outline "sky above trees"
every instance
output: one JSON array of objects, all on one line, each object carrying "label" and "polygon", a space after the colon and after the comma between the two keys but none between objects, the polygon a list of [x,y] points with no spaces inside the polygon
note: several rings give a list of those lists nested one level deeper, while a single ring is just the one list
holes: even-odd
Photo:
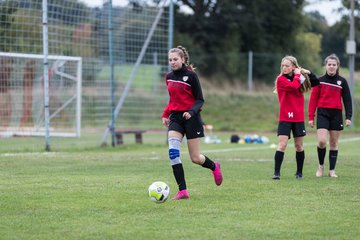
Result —
[{"label": "sky above trees", "polygon": [[327,21],[329,25],[333,25],[336,22],[340,20],[341,16],[338,12],[336,12],[337,9],[342,6],[341,1],[342,0],[325,1],[321,1],[315,0],[317,1],[311,1],[311,3],[305,7],[304,6],[304,11],[307,12],[317,11],[326,18]]},{"label": "sky above trees", "polygon": [[[309,0],[309,5],[307,5],[304,9],[305,12],[317,11],[326,18],[327,21],[329,25],[333,25],[336,22],[340,20],[341,16],[340,14],[336,12],[336,9],[342,6],[341,4],[341,0],[327,0],[323,1],[315,0]],[[101,6],[103,4],[104,0],[79,0],[82,2],[91,7]],[[113,5],[116,6],[123,6],[127,4],[129,2],[126,0],[112,0]]]}]

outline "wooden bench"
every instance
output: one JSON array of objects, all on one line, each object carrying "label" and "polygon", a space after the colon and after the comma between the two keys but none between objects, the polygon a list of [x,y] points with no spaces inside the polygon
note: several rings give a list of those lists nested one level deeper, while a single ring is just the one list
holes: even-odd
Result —
[{"label": "wooden bench", "polygon": [[141,144],[143,143],[142,134],[146,132],[145,130],[119,130],[115,131],[116,144],[119,145],[123,144],[123,135],[126,134],[134,134],[135,138],[135,142],[139,144]]}]

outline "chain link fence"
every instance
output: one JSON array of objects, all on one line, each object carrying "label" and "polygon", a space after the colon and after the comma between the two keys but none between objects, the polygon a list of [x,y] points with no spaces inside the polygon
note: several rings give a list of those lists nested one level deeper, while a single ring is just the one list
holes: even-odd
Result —
[{"label": "chain link fence", "polygon": [[[47,5],[47,14],[48,46],[50,128],[51,144],[53,149],[60,149],[83,142],[96,146],[103,141],[109,142],[111,134],[102,139],[103,133],[107,130],[112,119],[112,112],[121,98],[125,99],[117,111],[117,116],[113,125],[115,129],[136,129],[149,130],[161,127],[160,117],[167,100],[167,93],[163,78],[164,74],[167,70],[167,61],[169,22],[169,8],[162,2],[157,5],[139,4],[123,1],[121,6],[114,4],[110,1],[104,1],[98,6],[91,6],[75,0],[48,0]],[[7,149],[43,149],[42,138],[36,137],[35,143],[27,139],[42,135],[44,128],[44,116],[43,41],[42,2],[33,0],[6,0],[0,2],[0,88],[1,92],[0,117],[1,140],[5,142],[24,142],[22,148],[17,144],[0,144]],[[65,133],[70,132],[79,137],[73,139],[69,138],[64,139],[56,137],[55,132]],[[73,58],[80,59],[80,65],[69,61]],[[77,123],[77,111],[81,112],[80,123]],[[77,124],[81,128],[78,135],[76,128]],[[80,66],[80,75],[76,70]],[[81,81],[80,89],[77,81]]]},{"label": "chain link fence", "polygon": [[[48,30],[49,74],[49,97],[51,147],[54,151],[67,149],[95,147],[112,140],[110,132],[114,130],[138,130],[147,131],[144,137],[148,141],[158,141],[165,142],[165,130],[161,124],[161,115],[164,107],[169,99],[163,77],[168,68],[167,63],[167,53],[169,46],[171,18],[170,8],[161,1],[158,5],[140,4],[124,1],[121,6],[106,0],[97,6],[74,0],[48,0]],[[38,0],[5,0],[0,2],[0,152],[15,151],[44,151],[44,139],[40,133],[44,128],[44,104],[43,41],[42,2]],[[275,53],[225,53],[214,55],[206,55],[189,50],[191,59],[197,68],[201,80],[206,79],[221,90],[225,85],[231,86],[238,85],[241,91],[259,94],[262,90],[271,91],[274,81],[280,70],[280,61],[283,56]],[[306,66],[320,74],[323,70],[320,62],[318,66]],[[164,131],[164,139],[158,139],[158,135],[151,135],[151,131]],[[202,64],[206,62],[214,62],[209,70]],[[355,111],[360,108],[359,99],[355,98]],[[359,75],[355,75],[355,86],[359,86]],[[355,97],[359,95],[359,87],[355,88]],[[348,74],[345,70],[342,75],[347,78]],[[79,136],[68,139],[67,135]]]}]

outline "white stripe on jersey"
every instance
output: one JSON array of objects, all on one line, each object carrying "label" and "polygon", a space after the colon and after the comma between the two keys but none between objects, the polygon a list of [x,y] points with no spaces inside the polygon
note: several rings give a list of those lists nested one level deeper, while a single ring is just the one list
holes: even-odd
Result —
[{"label": "white stripe on jersey", "polygon": [[176,80],[167,79],[166,81],[173,82],[175,82],[187,85],[191,87],[191,85],[185,82]]},{"label": "white stripe on jersey", "polygon": [[337,85],[335,84],[323,82],[320,82],[320,84],[329,85],[330,86],[337,87],[342,89],[342,86]]}]

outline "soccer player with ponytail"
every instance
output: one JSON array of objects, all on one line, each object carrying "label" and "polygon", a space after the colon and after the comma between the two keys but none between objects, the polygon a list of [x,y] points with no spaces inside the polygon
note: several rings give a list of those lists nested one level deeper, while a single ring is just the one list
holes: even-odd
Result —
[{"label": "soccer player with ponytail", "polygon": [[215,181],[215,185],[221,185],[223,179],[220,167],[220,163],[214,162],[204,155],[200,153],[200,138],[204,136],[204,132],[203,123],[201,119],[200,112],[204,103],[204,100],[200,83],[194,68],[189,62],[189,55],[186,49],[181,46],[168,50],[168,59],[171,70],[165,77],[166,82],[169,94],[169,101],[162,115],[162,122],[168,129],[168,137],[169,157],[175,179],[180,190],[172,200],[189,199],[189,195],[186,184],[184,171],[180,155],[180,148],[183,137],[186,136],[188,149],[191,161],[194,163],[211,170]]},{"label": "soccer player with ponytail", "polygon": [[297,165],[297,169],[295,175],[297,180],[303,179],[303,168],[305,156],[303,145],[303,139],[306,134],[304,120],[304,92],[308,91],[311,87],[320,84],[316,76],[308,70],[299,67],[296,57],[290,56],[285,56],[281,62],[280,73],[275,82],[275,93],[277,93],[280,107],[279,112],[279,120],[277,133],[278,137],[278,144],[274,159],[275,164],[274,169],[274,174],[272,179],[276,180],[280,180],[280,173],[285,151],[292,131],[293,135],[296,154],[295,155]]}]

